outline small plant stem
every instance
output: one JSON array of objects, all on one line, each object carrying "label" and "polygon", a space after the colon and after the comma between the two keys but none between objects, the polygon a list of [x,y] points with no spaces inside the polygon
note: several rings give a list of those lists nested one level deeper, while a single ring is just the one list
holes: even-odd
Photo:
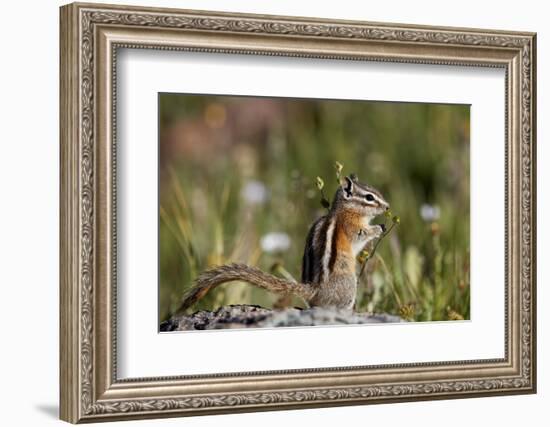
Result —
[{"label": "small plant stem", "polygon": [[378,239],[375,244],[372,251],[366,259],[361,267],[360,273],[359,274],[359,278],[362,276],[365,269],[368,261],[372,258],[375,253],[378,246],[383,238],[387,236],[392,230],[395,227],[396,223],[394,222]]},{"label": "small plant stem", "polygon": [[321,194],[322,198],[321,204],[326,207],[328,213],[329,210],[330,212],[330,203],[326,197],[323,189],[320,189]]},{"label": "small plant stem", "polygon": [[196,277],[197,265],[197,260],[195,256],[195,252],[191,244],[185,235],[184,228],[180,227],[174,227],[169,218],[169,216],[165,209],[161,205],[160,210],[160,216],[161,218],[180,246],[183,252],[185,257],[188,261],[192,277]]},{"label": "small plant stem", "polygon": [[383,268],[385,272],[386,276],[387,279],[390,284],[392,292],[400,308],[403,305],[401,299],[398,294],[396,290],[395,285],[392,279],[391,274],[389,270],[382,257],[378,255],[377,256],[378,260],[380,261]]},{"label": "small plant stem", "polygon": [[412,284],[410,279],[407,274],[405,274],[403,275],[404,279],[404,282],[406,286],[406,287],[409,291],[409,292],[415,300],[420,300],[420,296],[417,291]]},{"label": "small plant stem", "polygon": [[296,279],[292,276],[290,272],[288,272],[280,262],[277,262],[272,265],[271,270],[272,272],[277,274],[289,281],[296,283]]}]

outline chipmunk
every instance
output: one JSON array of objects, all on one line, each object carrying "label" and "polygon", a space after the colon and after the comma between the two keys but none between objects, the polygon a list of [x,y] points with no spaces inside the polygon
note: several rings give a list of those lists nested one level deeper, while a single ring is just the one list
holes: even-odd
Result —
[{"label": "chipmunk", "polygon": [[356,257],[369,242],[381,236],[385,229],[384,224],[370,224],[374,218],[389,209],[389,204],[377,190],[367,185],[359,183],[356,175],[352,174],[343,179],[335,194],[329,212],[315,221],[311,227],[307,236],[302,263],[302,282],[282,279],[245,264],[229,264],[213,268],[200,274],[194,285],[183,298],[177,313],[182,313],[212,289],[223,283],[234,281],[243,281],[272,292],[299,296],[311,306],[331,307],[347,309],[352,309],[355,303],[357,286]]}]

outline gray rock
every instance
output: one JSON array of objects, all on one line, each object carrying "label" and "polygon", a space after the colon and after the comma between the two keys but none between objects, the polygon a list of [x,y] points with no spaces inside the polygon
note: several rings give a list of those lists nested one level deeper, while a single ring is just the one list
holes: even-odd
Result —
[{"label": "gray rock", "polygon": [[291,308],[280,310],[272,310],[253,305],[231,305],[221,307],[215,311],[198,311],[191,315],[174,316],[160,325],[160,332],[218,329],[290,327],[329,325],[339,325],[404,322],[402,318],[388,314],[357,313],[349,310],[342,310],[316,307],[307,309]]}]

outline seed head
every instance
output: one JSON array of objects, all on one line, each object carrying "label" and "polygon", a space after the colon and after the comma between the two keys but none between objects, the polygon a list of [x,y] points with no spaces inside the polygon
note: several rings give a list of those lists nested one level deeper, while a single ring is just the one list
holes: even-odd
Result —
[{"label": "seed head", "polygon": [[362,250],[359,254],[357,258],[360,263],[364,263],[368,258],[369,256],[369,252],[366,250]]},{"label": "seed head", "polygon": [[322,178],[318,176],[317,176],[316,180],[316,184],[319,190],[322,190],[324,187],[324,182]]}]

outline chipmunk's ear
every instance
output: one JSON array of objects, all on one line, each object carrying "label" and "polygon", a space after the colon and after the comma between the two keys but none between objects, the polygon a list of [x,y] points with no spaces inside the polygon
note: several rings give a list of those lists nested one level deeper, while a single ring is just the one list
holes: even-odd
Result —
[{"label": "chipmunk's ear", "polygon": [[343,182],[342,183],[342,187],[344,198],[348,199],[352,196],[353,190],[354,182],[352,177],[353,175],[348,176],[345,177]]},{"label": "chipmunk's ear", "polygon": [[352,182],[357,183],[358,183],[358,178],[356,174],[355,173],[351,173],[349,176],[349,178],[350,178]]}]

